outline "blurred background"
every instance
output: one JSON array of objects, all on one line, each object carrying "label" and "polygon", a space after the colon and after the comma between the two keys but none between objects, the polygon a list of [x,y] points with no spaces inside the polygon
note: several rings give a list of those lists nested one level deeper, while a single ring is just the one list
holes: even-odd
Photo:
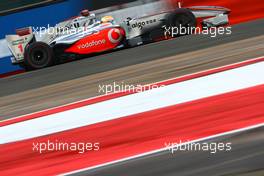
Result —
[{"label": "blurred background", "polygon": [[[82,9],[88,9],[97,15],[98,19],[105,15],[112,15],[118,23],[129,17],[133,18],[169,10],[176,8],[179,0],[109,0],[105,1],[101,0],[11,0],[0,0],[0,23],[1,27],[0,32],[0,78],[12,74],[22,71],[20,67],[12,65],[10,60],[11,54],[7,46],[5,39],[5,35],[10,34],[14,34],[16,29],[29,26],[36,27],[47,27],[48,25],[53,26],[59,22],[69,18],[73,16],[77,16]],[[262,4],[264,0],[254,0],[254,4],[251,0],[232,0],[180,0],[185,8],[187,6],[207,5],[222,6],[231,9],[230,21],[231,25],[264,17],[263,8],[260,4]]]},{"label": "blurred background", "polygon": [[161,6],[166,1],[146,0],[116,0],[112,1],[88,0],[11,0],[13,1],[5,0],[0,0],[0,22],[1,26],[0,35],[0,75],[16,72],[21,70],[21,67],[12,65],[10,59],[11,53],[10,53],[5,40],[5,35],[10,34],[14,34],[16,29],[25,27],[29,26],[36,27],[45,27],[49,25],[52,26],[59,22],[69,18],[73,16],[77,16],[82,9],[88,9],[92,11],[98,15],[98,18],[105,15],[113,15],[117,20],[121,21],[127,17],[135,17],[144,14],[148,11],[149,12],[155,9],[159,10]]}]

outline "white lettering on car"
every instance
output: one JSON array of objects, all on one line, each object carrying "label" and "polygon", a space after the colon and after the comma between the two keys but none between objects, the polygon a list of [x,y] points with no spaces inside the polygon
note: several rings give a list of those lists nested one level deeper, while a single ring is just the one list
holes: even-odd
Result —
[{"label": "white lettering on car", "polygon": [[95,40],[97,41],[94,40],[90,42],[88,42],[84,44],[83,44],[76,46],[79,48],[77,49],[82,49],[89,48],[95,46],[101,45],[106,43],[106,40],[104,39],[100,40]]}]

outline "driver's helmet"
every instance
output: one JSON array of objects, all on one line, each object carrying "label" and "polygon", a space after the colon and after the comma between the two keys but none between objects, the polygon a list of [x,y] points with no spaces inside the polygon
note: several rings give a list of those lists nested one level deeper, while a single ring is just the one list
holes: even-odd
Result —
[{"label": "driver's helmet", "polygon": [[85,9],[80,12],[81,16],[82,16],[86,17],[90,15],[90,14],[89,10]]},{"label": "driver's helmet", "polygon": [[110,23],[108,22],[113,23],[114,22],[114,18],[111,16],[105,16],[101,18],[101,23]]}]

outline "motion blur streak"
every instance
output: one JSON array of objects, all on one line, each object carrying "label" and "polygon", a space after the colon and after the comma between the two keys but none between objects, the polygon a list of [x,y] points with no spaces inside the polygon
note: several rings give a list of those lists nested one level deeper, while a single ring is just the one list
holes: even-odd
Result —
[{"label": "motion blur streak", "polygon": [[[3,137],[0,140],[0,144],[8,143],[37,137],[64,131],[97,123],[120,118],[131,115],[145,112],[174,105],[192,101],[229,92],[264,84],[264,77],[260,76],[264,74],[264,62],[258,62],[258,63],[246,65],[246,66],[217,73],[165,86],[147,91],[134,94],[86,106],[50,115],[5,126],[0,129],[0,133]],[[252,60],[255,61],[262,60],[262,58]],[[238,63],[237,65],[243,65],[243,63]],[[205,73],[210,74],[210,70]],[[102,109],[107,109],[107,111],[102,111]],[[248,60],[244,63],[250,63]],[[232,66],[228,66],[228,68],[232,68]],[[237,78],[244,78],[238,80]]]},{"label": "motion blur streak", "polygon": [[[262,123],[264,122],[264,99],[260,95],[264,94],[264,85],[260,85],[254,87],[202,99],[195,101],[159,109],[143,113],[132,115],[125,118],[118,119],[96,124],[46,136],[14,143],[0,145],[1,157],[1,174],[4,175],[18,174],[23,175],[37,175],[57,174],[92,166],[147,152],[158,149],[163,148],[165,142],[172,141],[177,142],[198,139]],[[99,142],[101,143],[99,152],[87,152],[83,154],[68,151],[54,152],[48,152],[41,154],[32,151],[32,142],[44,142],[58,139],[63,139],[64,142],[78,142],[82,141]]]},{"label": "motion blur streak", "polygon": [[[264,13],[263,8],[264,10],[264,4],[263,0],[214,0],[215,1],[209,0],[198,0],[200,1],[194,0],[183,0],[183,5],[186,6],[196,6],[209,5],[222,6],[230,9],[231,10],[230,19],[230,23],[233,24],[237,24],[243,22],[255,20],[264,17]],[[173,3],[176,4],[176,0],[172,0]]]},{"label": "motion blur streak", "polygon": [[[137,92],[126,91],[126,92],[113,93],[113,94],[106,95],[95,97],[77,102],[75,102],[65,105],[48,109],[30,114],[17,117],[10,119],[5,120],[0,122],[0,127],[9,125],[41,117],[46,116],[57,113],[73,109],[78,108],[105,101],[124,96],[135,93]],[[237,68],[256,63],[264,61],[264,57],[258,57],[260,58],[256,58],[241,62],[228,65],[203,71],[196,73],[190,74],[160,82],[152,84],[152,85],[156,85],[159,87],[163,85],[169,85],[201,77],[225,71]]]}]

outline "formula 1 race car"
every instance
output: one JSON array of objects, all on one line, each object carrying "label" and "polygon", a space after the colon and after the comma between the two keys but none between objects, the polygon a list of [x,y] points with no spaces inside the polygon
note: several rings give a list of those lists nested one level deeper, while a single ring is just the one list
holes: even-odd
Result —
[{"label": "formula 1 race car", "polygon": [[16,30],[17,35],[7,35],[6,38],[9,47],[14,57],[10,58],[13,64],[18,64],[28,70],[38,69],[50,66],[61,62],[65,60],[77,59],[80,56],[107,51],[121,47],[124,39],[125,39],[125,30],[119,25],[115,25],[112,17],[108,16],[104,17],[100,22],[96,19],[94,14],[90,14],[88,10],[81,11],[81,16],[76,17],[60,23],[53,27],[33,32],[31,27]]},{"label": "formula 1 race car", "polygon": [[204,27],[215,27],[228,24],[228,15],[230,10],[222,7],[202,6],[184,8],[183,9],[179,3],[179,7],[175,10],[143,17],[133,19],[128,17],[123,23],[117,24],[112,16],[106,16],[98,20],[94,14],[90,14],[88,10],[83,10],[79,16],[60,23],[55,26],[33,32],[31,27],[16,30],[17,35],[7,35],[6,38],[9,48],[14,56],[10,58],[13,64],[18,64],[27,70],[41,69],[61,62],[71,60],[93,54],[112,50],[124,47],[131,47],[154,41],[158,38],[164,37],[164,27],[169,26],[177,27],[181,26],[186,27],[197,27],[197,18],[202,19],[200,24]]},{"label": "formula 1 race car", "polygon": [[[206,29],[223,26],[228,24],[229,20],[228,16],[231,11],[227,8],[216,6],[194,6],[190,7],[182,8],[180,2],[176,10],[143,17],[133,19],[128,17],[125,23],[124,29],[126,29],[127,34],[126,38],[129,46],[133,46],[154,41],[157,39],[171,37],[169,38],[178,37],[184,35],[188,35],[194,33],[194,30],[198,28],[197,26],[202,29]],[[180,31],[184,28],[185,30]]]}]

